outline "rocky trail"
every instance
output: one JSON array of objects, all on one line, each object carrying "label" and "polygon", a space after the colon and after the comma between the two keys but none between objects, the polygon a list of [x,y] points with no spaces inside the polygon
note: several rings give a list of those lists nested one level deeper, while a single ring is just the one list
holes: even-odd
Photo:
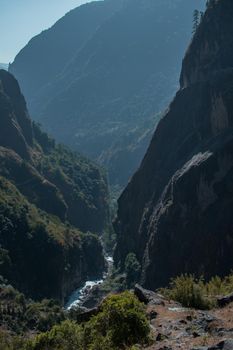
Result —
[{"label": "rocky trail", "polygon": [[221,308],[217,308],[209,311],[197,310],[184,308],[177,302],[167,300],[159,294],[145,290],[139,286],[135,286],[135,293],[142,302],[146,303],[146,311],[149,319],[153,337],[153,344],[145,349],[150,350],[217,350],[221,349],[226,350],[233,350],[233,304],[232,302]]}]

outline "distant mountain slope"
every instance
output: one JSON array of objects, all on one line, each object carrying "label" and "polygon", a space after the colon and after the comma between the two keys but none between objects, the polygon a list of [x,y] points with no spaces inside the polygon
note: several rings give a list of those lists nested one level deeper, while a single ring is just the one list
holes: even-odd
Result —
[{"label": "distant mountain slope", "polygon": [[106,0],[85,5],[72,11],[55,24],[52,28],[33,38],[25,48],[18,54],[10,68],[19,80],[28,99],[30,110],[34,118],[42,123],[49,132],[65,143],[97,160],[109,169],[110,183],[124,185],[137,167],[146,149],[158,118],[158,114],[167,104],[177,87],[181,60],[192,31],[192,16],[194,8],[202,8],[205,0]]},{"label": "distant mountain slope", "polygon": [[86,159],[70,151],[63,146],[57,145],[36,125],[32,123],[27,111],[25,100],[20,91],[18,83],[13,76],[4,70],[0,70],[0,274],[19,289],[28,295],[35,298],[52,297],[62,300],[82,282],[91,276],[95,277],[102,274],[104,267],[104,261],[101,244],[95,236],[81,232],[91,231],[95,233],[101,233],[108,221],[108,194],[105,176],[99,168]]},{"label": "distant mountain slope", "polygon": [[61,74],[63,70],[72,58],[81,50],[83,46],[89,39],[101,24],[110,17],[119,6],[120,1],[108,1],[104,3],[100,1],[81,6],[71,11],[58,21],[49,29],[44,31],[29,41],[25,48],[21,50],[14,62],[10,67],[10,71],[17,77],[23,92],[30,106],[31,102],[40,92],[43,88],[52,83],[57,76]]},{"label": "distant mountain slope", "polygon": [[0,63],[0,69],[8,70],[8,66],[10,65],[4,63]]},{"label": "distant mountain slope", "polygon": [[151,288],[157,288],[167,284],[171,278],[182,273],[191,273],[208,278],[217,275],[225,275],[231,271],[233,264],[233,218],[232,214],[233,198],[233,20],[233,0],[212,0],[184,58],[180,82],[180,88],[169,108],[159,123],[140,168],[135,174],[119,200],[119,208],[115,228],[118,234],[115,256],[115,265],[124,267],[125,259],[128,253],[134,252],[142,265],[141,276],[142,283]]}]

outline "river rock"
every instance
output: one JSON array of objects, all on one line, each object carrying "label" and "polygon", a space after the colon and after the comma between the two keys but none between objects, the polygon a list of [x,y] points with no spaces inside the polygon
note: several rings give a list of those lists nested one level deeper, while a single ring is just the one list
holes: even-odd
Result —
[{"label": "river rock", "polygon": [[90,309],[97,307],[97,305],[99,305],[106,295],[106,293],[101,289],[99,285],[95,285],[97,286],[92,287],[88,294],[87,295],[84,299],[82,303],[82,306],[87,308]]},{"label": "river rock", "polygon": [[98,314],[99,310],[99,307],[91,308],[93,309],[88,309],[84,307],[80,307],[75,313],[75,318],[77,322],[86,322],[90,320],[90,318]]}]

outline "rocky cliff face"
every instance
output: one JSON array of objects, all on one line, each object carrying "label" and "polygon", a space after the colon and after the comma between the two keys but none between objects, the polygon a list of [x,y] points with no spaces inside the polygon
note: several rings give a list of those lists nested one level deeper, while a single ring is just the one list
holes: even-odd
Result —
[{"label": "rocky cliff face", "polygon": [[20,155],[25,158],[30,159],[30,146],[32,146],[32,128],[31,121],[27,114],[26,104],[24,99],[20,92],[18,84],[14,78],[5,71],[1,70],[0,100],[1,126],[0,137],[0,141],[1,145],[12,149],[16,151]]},{"label": "rocky cliff face", "polygon": [[81,233],[89,231],[100,234],[108,221],[108,191],[104,173],[95,165],[86,159],[55,143],[36,125],[32,123],[27,111],[25,100],[20,91],[19,85],[13,76],[4,70],[0,70],[0,274],[21,291],[28,296],[36,298],[52,297],[62,300],[82,282],[91,277],[101,276],[104,269],[104,258],[102,252],[102,247],[97,237],[88,233]]},{"label": "rocky cliff face", "polygon": [[131,251],[135,252],[142,265],[141,279],[144,285],[154,288],[166,284],[170,278],[184,272],[194,273],[208,277],[215,274],[226,274],[233,266],[232,250],[233,246],[233,221],[231,211],[233,200],[232,192],[233,188],[232,176],[233,172],[233,52],[233,4],[231,0],[220,0],[211,2],[184,58],[181,76],[181,88],[157,127],[149,148],[139,170],[134,176],[119,200],[119,210],[115,225],[118,236],[118,242],[115,254],[116,263],[123,266],[126,255]]},{"label": "rocky cliff face", "polygon": [[176,91],[180,69],[180,63],[191,35],[192,15],[195,8],[202,9],[205,0],[124,0],[120,1],[106,0],[84,5],[72,11],[59,21],[50,29],[33,38],[25,48],[19,53],[9,70],[18,78],[29,103],[29,108],[34,118],[42,123],[45,128],[59,140],[91,157],[108,168],[110,184],[124,186],[137,168],[147,148],[160,114]]}]

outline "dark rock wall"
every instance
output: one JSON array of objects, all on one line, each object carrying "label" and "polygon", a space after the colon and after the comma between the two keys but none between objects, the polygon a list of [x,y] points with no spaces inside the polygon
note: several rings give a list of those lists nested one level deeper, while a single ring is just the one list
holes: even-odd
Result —
[{"label": "dark rock wall", "polygon": [[115,226],[118,236],[118,242],[115,254],[116,262],[123,266],[125,257],[129,251],[134,251],[142,264],[142,281],[148,287],[152,288],[167,284],[169,278],[183,272],[193,272],[208,277],[214,274],[225,274],[231,270],[233,262],[232,256],[233,222],[231,217],[233,150],[232,146],[233,134],[232,124],[233,120],[233,66],[231,58],[233,54],[233,43],[232,39],[233,29],[233,3],[229,0],[213,1],[208,9],[184,59],[181,77],[181,87],[172,103],[157,127],[150,146],[138,172],[134,176],[119,200],[119,210]]}]

